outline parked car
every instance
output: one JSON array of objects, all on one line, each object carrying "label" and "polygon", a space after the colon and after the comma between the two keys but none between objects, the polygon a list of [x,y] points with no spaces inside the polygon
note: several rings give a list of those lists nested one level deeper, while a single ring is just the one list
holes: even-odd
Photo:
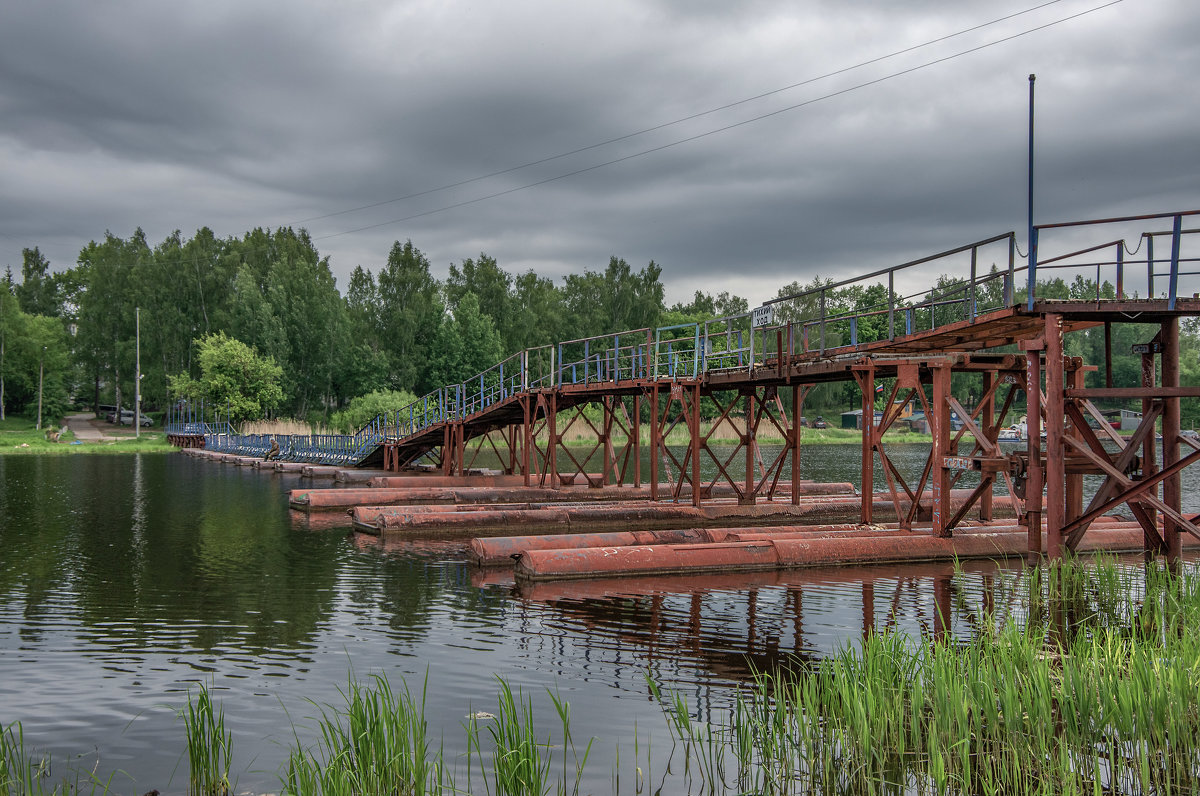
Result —
[{"label": "parked car", "polygon": [[812,423],[812,428],[817,429],[824,429],[828,428],[828,424],[822,416],[818,416]]},{"label": "parked car", "polygon": [[[119,419],[116,411],[110,412],[106,417],[107,422],[114,424],[127,425],[133,425],[135,412],[126,408],[120,411]],[[153,420],[144,413],[140,416],[140,427],[149,427],[153,426]]]}]

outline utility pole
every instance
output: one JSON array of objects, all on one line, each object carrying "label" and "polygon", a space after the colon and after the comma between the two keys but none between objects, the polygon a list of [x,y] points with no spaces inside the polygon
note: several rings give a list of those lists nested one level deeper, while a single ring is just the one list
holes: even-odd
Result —
[{"label": "utility pole", "polygon": [[135,404],[134,415],[135,439],[140,439],[140,399],[141,401],[140,388],[141,377],[140,370],[140,307],[135,307]]},{"label": "utility pole", "polygon": [[36,429],[40,431],[42,427],[43,393],[44,373],[44,356],[47,347],[43,345],[39,365],[39,382],[38,405],[38,415]]}]

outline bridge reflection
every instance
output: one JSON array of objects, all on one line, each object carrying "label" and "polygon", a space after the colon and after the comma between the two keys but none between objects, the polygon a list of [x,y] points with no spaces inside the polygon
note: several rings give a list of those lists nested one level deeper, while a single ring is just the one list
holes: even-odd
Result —
[{"label": "bridge reflection", "polygon": [[[771,572],[668,576],[516,584],[508,574],[485,570],[473,570],[472,586],[509,591],[514,624],[530,645],[567,635],[591,654],[624,660],[631,651],[647,668],[693,669],[697,680],[745,681],[758,673],[779,673],[804,667],[871,633],[890,629],[928,640],[970,636],[997,607],[997,584],[1001,593],[1011,593],[1021,564],[984,561],[954,568],[951,563],[827,568]],[[553,654],[554,643],[543,648]]]}]

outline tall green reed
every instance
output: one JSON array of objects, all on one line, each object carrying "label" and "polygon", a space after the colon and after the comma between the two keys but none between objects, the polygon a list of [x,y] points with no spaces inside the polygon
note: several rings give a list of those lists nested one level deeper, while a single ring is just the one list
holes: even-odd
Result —
[{"label": "tall green reed", "polygon": [[1004,617],[982,616],[984,631],[969,639],[926,641],[880,632],[794,675],[759,676],[738,697],[725,726],[703,735],[682,714],[680,697],[652,686],[674,738],[681,740],[689,757],[704,749],[694,743],[697,737],[724,738],[738,763],[736,780],[726,783],[717,767],[701,767],[709,791],[732,787],[743,793],[1184,793],[1200,780],[1200,642],[1195,631],[1200,614],[1200,593],[1194,568],[1180,578],[1158,567],[1139,572],[1102,559],[1093,566],[1078,562],[1050,565],[1012,584],[1022,591],[1016,602],[1000,601]]},{"label": "tall green reed", "polygon": [[298,738],[289,758],[284,776],[284,792],[300,796],[334,796],[342,794],[395,794],[413,796],[442,793],[449,781],[441,750],[431,753],[425,709],[427,678],[418,702],[406,685],[397,693],[384,676],[373,676],[369,685],[351,680],[345,693],[346,705],[343,711],[322,708],[319,723],[320,736],[315,750],[305,750]]},{"label": "tall green reed", "polygon": [[501,678],[497,678],[500,685],[498,713],[494,722],[487,728],[494,742],[493,770],[497,796],[544,796],[550,789],[549,736],[545,742],[539,742],[535,728],[532,700],[524,698],[519,689],[515,696],[508,683]]},{"label": "tall green reed", "polygon": [[27,749],[23,729],[19,721],[6,726],[0,725],[0,794],[11,796],[63,796],[87,793],[93,796],[111,793],[112,776],[106,781],[98,779],[93,770],[82,770],[67,766],[67,776],[54,780],[52,763],[50,754],[36,754]]},{"label": "tall green reed", "polygon": [[229,777],[232,749],[232,733],[226,729],[223,709],[215,704],[208,687],[202,684],[194,701],[190,692],[188,702],[181,714],[185,724],[189,765],[189,792],[195,796],[225,796],[232,791]]}]

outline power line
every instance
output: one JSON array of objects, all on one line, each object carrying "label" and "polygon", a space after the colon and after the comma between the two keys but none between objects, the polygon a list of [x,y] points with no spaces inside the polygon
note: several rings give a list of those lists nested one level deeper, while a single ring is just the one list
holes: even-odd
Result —
[{"label": "power line", "polygon": [[301,224],[367,210],[456,188],[604,147],[646,134],[664,129],[837,76],[937,44],[1056,4],[1064,0],[1049,0],[1040,4],[933,39],[794,83],[670,121],[608,139],[603,141],[474,177],[390,199],[303,219],[297,223]]},{"label": "power line", "polygon": [[399,218],[316,237],[312,240],[324,240],[413,220],[478,203],[615,165],[741,127],[900,77],[1023,37],[1118,4],[1124,0],[1110,0],[1110,2],[998,39],[842,89],[737,122],[596,164],[511,188]]}]

